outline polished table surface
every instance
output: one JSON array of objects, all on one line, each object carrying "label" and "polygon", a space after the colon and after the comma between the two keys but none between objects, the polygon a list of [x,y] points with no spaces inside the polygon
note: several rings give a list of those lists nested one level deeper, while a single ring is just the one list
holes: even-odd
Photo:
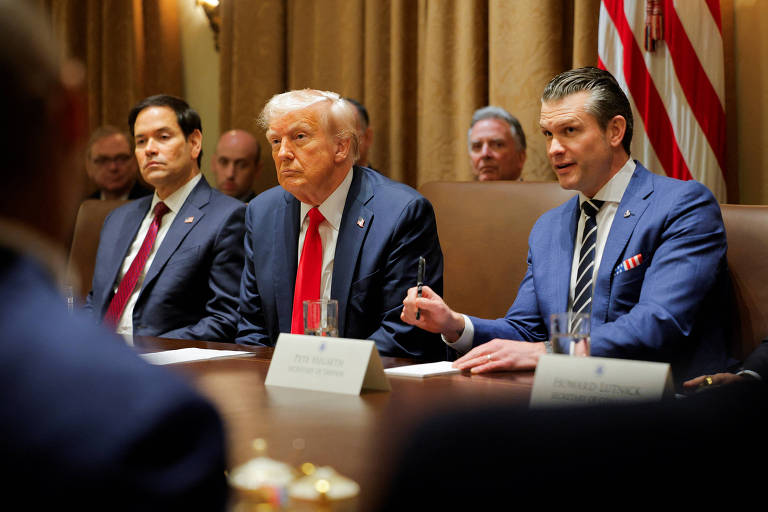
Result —
[{"label": "polished table surface", "polygon": [[[215,403],[226,425],[229,451],[229,467],[233,468],[255,457],[251,441],[260,437],[267,441],[267,455],[297,467],[307,461],[319,466],[328,465],[361,485],[360,510],[371,510],[394,458],[400,454],[403,436],[429,414],[461,405],[474,405],[503,402],[521,406],[527,406],[533,380],[533,372],[509,372],[484,375],[456,374],[422,379],[390,376],[391,392],[365,391],[357,396],[273,387],[266,388],[264,384],[273,350],[269,347],[254,347],[220,343],[152,338],[136,338],[133,343],[140,353],[189,347],[250,351],[254,356],[225,358],[172,365],[172,369],[184,375]],[[385,367],[401,366],[415,362],[407,359],[381,357]]]}]

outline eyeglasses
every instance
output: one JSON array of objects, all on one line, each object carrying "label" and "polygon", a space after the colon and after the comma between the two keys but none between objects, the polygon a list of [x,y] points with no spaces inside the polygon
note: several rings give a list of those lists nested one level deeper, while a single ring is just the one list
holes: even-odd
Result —
[{"label": "eyeglasses", "polygon": [[125,165],[132,157],[132,155],[123,153],[124,154],[119,154],[112,157],[104,156],[100,156],[92,160],[94,164],[100,167],[107,166],[113,162],[119,165]]}]

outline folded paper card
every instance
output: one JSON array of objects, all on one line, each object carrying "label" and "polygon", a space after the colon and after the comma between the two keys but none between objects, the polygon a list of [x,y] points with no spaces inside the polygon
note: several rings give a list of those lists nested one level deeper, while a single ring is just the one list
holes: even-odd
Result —
[{"label": "folded paper card", "polygon": [[548,354],[541,356],[537,366],[530,402],[532,408],[547,407],[582,406],[625,402],[658,401],[667,393],[673,393],[673,387],[669,363],[663,363],[595,357],[576,357],[558,354]]},{"label": "folded paper card", "polygon": [[349,394],[359,394],[362,389],[390,390],[389,382],[384,374],[381,360],[373,341],[281,333],[278,338],[267,375],[265,385]]},{"label": "folded paper card", "polygon": [[394,376],[417,377],[422,378],[432,376],[460,373],[459,369],[452,367],[452,362],[448,361],[441,361],[439,362],[425,363],[385,369],[384,371],[387,375]]}]

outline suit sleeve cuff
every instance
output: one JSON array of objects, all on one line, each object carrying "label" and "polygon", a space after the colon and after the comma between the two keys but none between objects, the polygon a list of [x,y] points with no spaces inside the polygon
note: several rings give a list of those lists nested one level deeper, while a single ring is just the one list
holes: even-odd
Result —
[{"label": "suit sleeve cuff", "polygon": [[450,342],[441,334],[442,340],[450,347],[462,355],[471,349],[474,336],[474,328],[470,318],[466,315],[462,314],[465,322],[464,330],[458,339],[454,342]]}]

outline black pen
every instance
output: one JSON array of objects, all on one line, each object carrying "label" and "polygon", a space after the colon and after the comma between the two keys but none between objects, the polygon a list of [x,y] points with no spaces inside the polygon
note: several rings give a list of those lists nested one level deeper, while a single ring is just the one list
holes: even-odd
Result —
[{"label": "black pen", "polygon": [[[425,257],[419,257],[418,265],[417,282],[417,296],[422,298],[422,290],[424,277],[425,263]],[[417,308],[416,319],[419,320],[420,318],[420,310],[421,309]]]}]

